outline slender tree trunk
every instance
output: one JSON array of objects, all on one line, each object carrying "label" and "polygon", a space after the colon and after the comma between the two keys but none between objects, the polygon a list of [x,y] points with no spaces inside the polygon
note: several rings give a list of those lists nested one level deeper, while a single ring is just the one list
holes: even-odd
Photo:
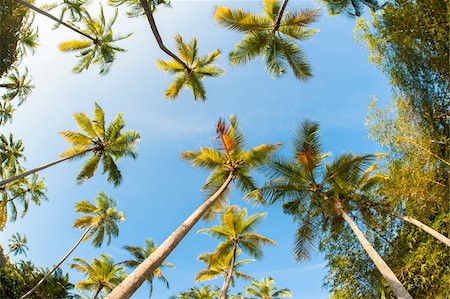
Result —
[{"label": "slender tree trunk", "polygon": [[12,83],[2,83],[1,85],[0,83],[0,87],[3,88],[8,88],[6,89],[10,88],[14,88],[16,85]]},{"label": "slender tree trunk", "polygon": [[40,285],[44,283],[53,272],[65,261],[76,248],[83,240],[92,228],[92,226],[86,229],[86,230],[81,236],[75,244],[66,254],[49,272],[45,274],[43,278],[29,291],[21,297],[20,298],[20,299],[24,299],[31,295],[32,294],[38,289]]},{"label": "slender tree trunk", "polygon": [[412,297],[404,287],[398,279],[394,273],[386,263],[367,240],[364,235],[358,227],[353,221],[340,206],[340,203],[338,210],[343,218],[349,225],[357,237],[364,249],[387,282],[397,298],[402,299],[412,299]]},{"label": "slender tree trunk", "polygon": [[389,213],[397,218],[410,223],[423,230],[434,237],[441,242],[450,247],[450,239],[446,237],[437,231],[421,222],[413,218],[396,213],[397,212],[390,211]]},{"label": "slender tree trunk", "polygon": [[141,5],[144,9],[147,18],[151,28],[153,34],[161,50],[171,57],[183,66],[186,70],[186,71],[190,72],[191,70],[182,60],[168,49],[164,44],[160,35],[155,21],[153,17],[153,14],[148,4],[147,0],[140,0]]},{"label": "slender tree trunk", "polygon": [[49,163],[33,169],[27,171],[23,173],[19,174],[7,179],[0,181],[0,187],[19,179],[23,178],[34,173],[52,166],[62,162],[76,157],[84,154],[90,151],[93,151],[93,149],[89,149],[82,152],[66,157],[59,159]]},{"label": "slender tree trunk", "polygon": [[233,173],[230,172],[229,176],[218,190],[202,204],[172,233],[169,237],[126,278],[105,298],[114,299],[130,298],[132,295],[141,285],[147,278],[149,274],[159,267],[160,265],[176,247],[181,240],[185,237],[192,228],[211,207],[230,184],[234,177]]},{"label": "slender tree trunk", "polygon": [[59,19],[45,11],[29,3],[24,0],[16,0],[16,1],[29,8],[45,16],[62,25],[90,39],[95,42],[97,42],[97,40],[83,32]]},{"label": "slender tree trunk", "polygon": [[289,0],[284,0],[280,9],[277,15],[277,20],[276,18],[275,24],[273,30],[273,32],[275,32],[279,29],[284,11],[287,5]]},{"label": "slender tree trunk", "polygon": [[234,244],[233,250],[233,254],[232,259],[230,265],[229,272],[228,270],[227,276],[222,287],[221,292],[219,299],[226,299],[227,297],[228,289],[231,282],[234,269],[236,256],[237,250],[236,241]]},{"label": "slender tree trunk", "polygon": [[100,293],[103,288],[103,286],[100,286],[97,290],[94,296],[93,295],[93,299],[99,298],[98,297]]}]

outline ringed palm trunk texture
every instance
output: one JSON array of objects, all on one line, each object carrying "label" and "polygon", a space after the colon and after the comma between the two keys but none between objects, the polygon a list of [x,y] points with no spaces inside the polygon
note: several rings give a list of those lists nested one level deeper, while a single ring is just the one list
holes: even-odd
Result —
[{"label": "ringed palm trunk texture", "polygon": [[404,221],[410,223],[423,230],[434,237],[441,242],[450,247],[450,239],[446,237],[437,231],[421,222],[413,218],[399,214],[395,212],[390,212],[391,215],[395,216],[395,217]]},{"label": "ringed palm trunk texture", "polygon": [[89,149],[82,152],[56,160],[47,164],[42,165],[42,166],[29,170],[23,173],[19,174],[7,179],[0,181],[0,187],[19,179],[23,178],[34,173],[60,163],[67,160],[71,159],[86,153],[87,152],[91,151],[94,149]]},{"label": "ringed palm trunk texture", "polygon": [[45,16],[62,25],[76,32],[81,35],[85,36],[85,37],[90,39],[95,42],[97,41],[96,39],[92,37],[72,26],[59,19],[45,11],[31,4],[24,0],[16,0],[16,1],[29,8]]},{"label": "ringed palm trunk texture", "polygon": [[372,246],[358,227],[350,217],[346,213],[341,207],[340,209],[341,215],[346,222],[348,223],[360,242],[363,247],[382,275],[386,280],[392,290],[397,298],[402,299],[413,299],[412,297],[404,287],[390,268],[382,258],[376,251]]},{"label": "ringed palm trunk texture", "polygon": [[165,260],[178,244],[209,209],[230,184],[234,177],[233,173],[230,172],[229,176],[218,190],[202,204],[173,232],[170,236],[125,279],[105,298],[109,299],[130,298],[134,292],[138,289],[147,278],[149,274],[159,267],[161,263]]},{"label": "ringed palm trunk texture", "polygon": [[235,264],[236,255],[237,249],[236,243],[235,242],[233,250],[233,254],[232,259],[230,264],[230,268],[227,274],[227,276],[222,287],[221,292],[219,299],[226,299],[227,297],[228,289],[231,282],[232,277]]},{"label": "ringed palm trunk texture", "polygon": [[91,230],[92,226],[91,226],[84,232],[75,244],[66,254],[49,272],[45,274],[43,278],[29,291],[21,297],[20,298],[20,299],[24,299],[28,297],[32,294],[38,289],[40,285],[44,283],[53,272],[65,261],[76,248],[83,240],[90,230]]}]

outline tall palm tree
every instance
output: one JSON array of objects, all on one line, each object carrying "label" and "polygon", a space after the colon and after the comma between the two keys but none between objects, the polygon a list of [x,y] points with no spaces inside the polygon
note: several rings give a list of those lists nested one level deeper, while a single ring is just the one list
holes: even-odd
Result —
[{"label": "tall palm tree", "polygon": [[185,43],[180,35],[178,33],[175,37],[178,52],[181,59],[188,67],[188,70],[178,61],[174,59],[168,60],[159,59],[157,62],[157,66],[166,73],[178,75],[165,91],[165,97],[168,98],[175,99],[183,88],[188,87],[192,92],[195,100],[206,100],[206,92],[201,80],[206,77],[216,77],[222,75],[224,70],[218,66],[213,64],[212,63],[218,59],[220,54],[220,50],[216,50],[202,57],[198,57],[198,46],[197,39],[194,37],[189,43]]},{"label": "tall palm tree", "polygon": [[369,7],[371,11],[375,11],[381,8],[377,0],[321,0],[326,4],[329,14],[333,16],[338,14],[345,13],[353,17],[357,17],[361,16],[364,11],[364,6]]},{"label": "tall palm tree", "polygon": [[289,289],[285,288],[281,289],[273,286],[275,280],[271,277],[264,277],[261,281],[257,282],[252,282],[249,286],[245,288],[246,294],[250,296],[248,299],[283,299],[287,297],[292,297],[292,293]]},{"label": "tall palm tree", "polygon": [[198,207],[167,239],[110,294],[107,298],[129,298],[140,286],[146,280],[148,273],[154,272],[192,228],[202,217],[214,215],[215,211],[222,209],[230,189],[230,185],[233,180],[239,190],[246,192],[256,189],[256,185],[251,175],[252,170],[261,166],[268,161],[269,156],[279,148],[281,144],[263,144],[248,150],[244,150],[244,136],[240,131],[236,116],[230,116],[230,123],[228,127],[223,120],[219,120],[216,129],[219,148],[202,148],[198,151],[188,151],[182,154],[182,158],[190,161],[194,166],[212,171],[203,188],[208,197],[205,202]]},{"label": "tall palm tree", "polygon": [[[122,247],[126,250],[132,255],[134,259],[128,260],[122,262],[126,267],[134,269],[138,266],[149,256],[158,248],[152,239],[146,239],[144,247],[136,246],[127,246]],[[167,268],[176,268],[173,264],[169,262],[163,262],[158,268],[148,275],[147,281],[150,286],[149,298],[151,298],[153,291],[153,279],[156,278],[163,282],[168,290],[170,287],[169,283],[164,274],[162,269]]]},{"label": "tall palm tree", "polygon": [[72,40],[60,43],[58,48],[63,52],[79,52],[80,61],[73,69],[73,71],[79,73],[86,69],[88,69],[91,64],[100,64],[100,74],[105,74],[109,71],[117,53],[126,51],[125,49],[117,47],[112,43],[125,39],[132,35],[132,33],[121,36],[115,36],[112,31],[112,27],[116,20],[118,13],[118,9],[116,9],[112,18],[107,22],[105,18],[102,6],[100,6],[100,19],[93,19],[86,10],[82,15],[82,21],[86,28],[84,32],[90,36],[94,37],[94,40],[90,39],[78,40]]},{"label": "tall palm tree", "polygon": [[241,209],[237,206],[229,206],[219,219],[219,225],[209,228],[200,229],[199,232],[203,232],[223,241],[216,248],[216,254],[219,259],[224,259],[225,256],[232,254],[228,272],[221,290],[220,299],[226,299],[229,286],[232,279],[234,269],[238,250],[240,249],[256,258],[260,258],[263,254],[262,245],[277,245],[276,242],[259,234],[256,234],[255,231],[258,225],[268,213],[261,213],[247,216],[247,208]]},{"label": "tall palm tree", "polygon": [[17,68],[14,68],[6,77],[8,81],[0,84],[0,87],[4,88],[8,91],[2,96],[4,100],[12,101],[13,99],[17,99],[18,103],[17,105],[20,106],[25,100],[31,91],[35,87],[31,84],[31,80],[28,75],[28,68],[25,68],[25,71],[23,75],[20,74]]},{"label": "tall palm tree", "polygon": [[171,298],[178,299],[217,299],[218,297],[219,292],[217,287],[213,287],[211,290],[211,286],[207,285],[205,287],[205,285],[200,288],[198,287],[194,287],[190,288],[190,290],[186,292],[183,292],[179,295]]},{"label": "tall palm tree", "polygon": [[9,122],[11,123],[13,114],[15,111],[16,110],[14,105],[12,105],[10,101],[5,99],[4,98],[1,102],[0,100],[0,126],[2,126]]},{"label": "tall palm tree", "polygon": [[[44,4],[41,8],[46,11],[50,11],[56,8],[60,8],[59,20],[64,20],[67,13],[69,16],[69,21],[72,23],[81,21],[83,13],[86,11],[84,7],[88,1],[84,0],[63,0],[60,2],[56,2],[52,3]],[[61,25],[58,21],[53,28],[56,29]]]},{"label": "tall palm tree", "polygon": [[113,288],[121,282],[126,275],[123,271],[123,267],[114,263],[114,260],[109,256],[101,253],[101,259],[94,258],[90,264],[81,258],[74,258],[74,262],[69,266],[87,276],[87,279],[77,283],[76,288],[89,291],[92,291],[92,298],[96,299],[102,292],[106,293],[110,292]]},{"label": "tall palm tree", "polygon": [[23,143],[20,139],[15,142],[13,134],[9,134],[9,136],[4,135],[0,135],[0,173],[2,176],[13,175],[17,173],[21,168],[20,164],[20,160],[25,160],[25,157],[23,153],[24,149]]},{"label": "tall palm tree", "polygon": [[45,282],[52,273],[65,261],[81,242],[85,241],[92,238],[92,245],[96,247],[100,247],[106,239],[107,246],[110,244],[112,237],[117,237],[119,232],[117,223],[125,220],[124,214],[117,210],[117,205],[114,199],[111,198],[101,191],[95,199],[97,205],[85,200],[79,202],[74,206],[77,213],[87,214],[79,218],[72,225],[77,228],[84,229],[84,232],[75,244],[57,264],[27,293],[20,298],[23,299],[31,295],[41,284]]},{"label": "tall palm tree", "polygon": [[22,236],[18,233],[15,233],[9,240],[10,243],[8,245],[10,250],[6,255],[13,253],[15,256],[19,254],[24,254],[26,257],[26,251],[30,249],[28,248],[27,243],[27,239],[26,235]]},{"label": "tall palm tree", "polygon": [[122,182],[122,176],[116,164],[119,159],[123,157],[132,157],[134,160],[137,156],[135,147],[140,138],[139,132],[131,131],[122,132],[125,125],[121,112],[115,119],[106,129],[105,125],[104,112],[99,105],[95,102],[94,117],[92,120],[85,114],[81,112],[74,114],[74,119],[78,126],[82,132],[65,131],[60,133],[72,146],[72,147],[63,152],[60,159],[0,181],[0,187],[19,179],[67,160],[72,160],[76,158],[80,158],[91,154],[91,156],[82,168],[77,177],[77,182],[81,183],[94,175],[101,160],[103,164],[103,173],[107,173],[107,180],[117,186]]},{"label": "tall palm tree", "polygon": [[[201,254],[198,258],[199,260],[204,262],[207,264],[207,268],[199,271],[196,276],[195,282],[200,282],[215,279],[221,276],[223,276],[225,282],[227,278],[228,274],[231,270],[231,265],[233,261],[234,252],[230,252],[230,253],[224,256],[219,257],[214,253],[205,253]],[[235,284],[235,280],[236,278],[248,280],[256,280],[253,276],[238,271],[241,266],[247,263],[254,261],[254,259],[244,259],[237,261],[237,256],[241,252],[237,251],[235,259],[234,266],[232,270],[232,275],[230,283],[233,287]]]},{"label": "tall palm tree", "polygon": [[297,11],[290,11],[284,12],[287,5],[288,0],[284,0],[282,4],[280,0],[264,0],[262,5],[263,15],[258,15],[239,9],[232,9],[228,7],[217,7],[214,17],[218,24],[228,29],[244,33],[242,40],[236,44],[235,48],[229,55],[231,64],[236,65],[244,64],[258,56],[262,55],[265,62],[267,71],[274,77],[278,77],[286,72],[286,64],[288,64],[297,78],[304,81],[308,80],[312,75],[310,66],[306,59],[302,50],[298,45],[296,41],[302,41],[307,39],[317,31],[305,28],[317,19],[317,10],[308,9],[304,9]]},{"label": "tall palm tree", "polygon": [[271,203],[278,201],[284,202],[283,207],[286,213],[292,215],[299,224],[294,245],[294,252],[296,259],[300,261],[309,258],[310,251],[314,248],[314,243],[319,238],[321,230],[330,229],[338,232],[343,229],[343,221],[347,222],[372,260],[398,298],[412,298],[389,267],[368,241],[347,213],[347,211],[361,212],[354,202],[354,187],[345,184],[353,180],[359,180],[364,176],[364,172],[378,155],[365,155],[343,154],[334,159],[331,163],[327,164],[322,161],[329,155],[322,152],[318,131],[319,127],[318,123],[305,120],[299,127],[294,138],[294,159],[290,160],[280,157],[271,161],[269,172],[271,178],[260,190],[252,192],[248,195],[263,202],[267,199]]},{"label": "tall palm tree", "polygon": [[[127,17],[134,18],[139,17],[145,15],[145,11],[142,5],[141,4],[140,0],[108,0],[108,4],[112,6],[116,7],[120,6],[124,4],[130,9],[127,13]],[[156,9],[159,5],[163,5],[167,7],[170,7],[170,1],[168,0],[147,0],[147,4],[149,7],[152,14],[154,13]]]}]

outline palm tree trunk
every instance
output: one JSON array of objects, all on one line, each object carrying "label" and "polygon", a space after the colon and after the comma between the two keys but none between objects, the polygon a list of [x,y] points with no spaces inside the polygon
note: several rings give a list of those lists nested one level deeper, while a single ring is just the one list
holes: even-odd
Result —
[{"label": "palm tree trunk", "polygon": [[343,218],[349,225],[357,237],[364,249],[387,282],[397,298],[402,299],[412,299],[412,297],[404,287],[398,279],[394,273],[386,263],[367,240],[364,235],[358,227],[353,221],[339,205],[338,210]]},{"label": "palm tree trunk", "polygon": [[233,171],[232,171],[219,189],[193,212],[169,237],[126,278],[105,298],[112,299],[117,299],[130,298],[132,295],[148,277],[148,275],[158,268],[161,264],[176,247],[181,240],[185,237],[192,228],[211,207],[223,192],[227,189],[234,177]]},{"label": "palm tree trunk", "polygon": [[62,25],[90,39],[95,42],[97,42],[97,40],[83,32],[59,19],[45,11],[29,3],[24,0],[16,0],[16,1],[29,8],[45,16]]},{"label": "palm tree trunk", "polygon": [[277,19],[276,19],[274,27],[272,32],[275,32],[279,29],[281,22],[282,17],[285,9],[289,0],[284,0],[280,9],[277,15]]},{"label": "palm tree trunk", "polygon": [[96,299],[99,295],[101,291],[103,288],[103,286],[100,286],[97,290],[94,296],[93,295],[93,299]]},{"label": "palm tree trunk", "polygon": [[410,223],[423,230],[434,237],[441,242],[450,247],[450,239],[446,237],[437,231],[421,222],[413,218],[396,213],[397,212],[390,211],[389,213],[397,218]]},{"label": "palm tree trunk", "polygon": [[0,181],[0,187],[19,179],[23,178],[34,173],[52,166],[62,162],[76,157],[84,154],[90,151],[93,151],[93,149],[89,149],[79,153],[59,159],[49,163],[33,169],[27,171],[23,173],[19,174],[7,179]]},{"label": "palm tree trunk", "polygon": [[49,272],[45,274],[43,278],[29,291],[21,297],[20,298],[20,299],[24,299],[26,298],[35,292],[41,284],[45,282],[52,273],[63,263],[76,248],[83,240],[92,228],[92,226],[86,229],[86,230],[81,236],[75,244],[66,254]]},{"label": "palm tree trunk", "polygon": [[222,287],[221,292],[219,299],[226,299],[227,297],[228,289],[231,282],[232,277],[234,269],[236,256],[237,250],[236,241],[234,244],[233,250],[233,254],[232,259],[230,265],[229,272],[228,270],[227,276]]},{"label": "palm tree trunk", "polygon": [[186,70],[186,71],[190,72],[191,70],[182,60],[168,49],[164,44],[157,28],[156,23],[153,17],[153,14],[148,4],[147,0],[140,0],[141,5],[144,9],[147,18],[151,28],[153,34],[161,50],[171,57],[183,66]]}]

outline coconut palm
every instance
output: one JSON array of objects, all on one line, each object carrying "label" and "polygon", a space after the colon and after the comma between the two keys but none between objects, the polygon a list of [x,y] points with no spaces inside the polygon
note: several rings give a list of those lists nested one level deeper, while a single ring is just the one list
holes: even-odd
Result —
[{"label": "coconut palm", "polygon": [[217,246],[216,251],[217,258],[222,259],[232,253],[231,261],[227,275],[224,281],[219,299],[226,299],[229,286],[232,279],[234,269],[238,250],[242,250],[256,258],[259,258],[263,256],[262,245],[277,245],[276,242],[259,234],[256,234],[255,231],[258,225],[268,213],[261,213],[247,216],[247,208],[241,209],[237,206],[229,206],[219,219],[219,225],[209,228],[200,229],[199,232],[205,233],[223,241]]},{"label": "coconut palm", "polygon": [[[47,3],[41,7],[43,10],[50,11],[56,8],[60,8],[59,20],[64,20],[68,13],[70,23],[71,22],[79,22],[82,18],[82,14],[86,11],[84,7],[89,2],[85,0],[62,0],[61,2]],[[56,29],[61,25],[58,21],[53,28]]]},{"label": "coconut palm", "polygon": [[120,113],[106,129],[105,124],[104,113],[101,107],[95,102],[94,117],[92,120],[85,114],[81,112],[74,114],[74,119],[78,126],[82,132],[65,131],[60,133],[72,146],[72,147],[63,152],[60,159],[0,181],[0,187],[14,181],[67,160],[84,157],[91,154],[90,158],[83,166],[76,179],[79,184],[93,176],[101,160],[103,164],[103,173],[107,173],[107,180],[117,186],[122,182],[122,176],[116,164],[119,159],[123,157],[131,157],[134,159],[137,157],[135,144],[139,141],[140,137],[139,133],[135,131],[130,131],[122,132],[125,124]]},{"label": "coconut palm", "polygon": [[361,16],[364,11],[364,6],[369,7],[371,11],[375,11],[381,8],[377,0],[322,0],[326,5],[327,8],[330,15],[335,15],[345,13],[353,17],[357,17]]},{"label": "coconut palm", "polygon": [[14,104],[13,106],[9,100],[2,99],[4,100],[0,101],[0,126],[2,126],[9,122],[11,123],[12,121],[12,116],[15,111],[16,110]]},{"label": "coconut palm", "polygon": [[92,239],[91,244],[96,247],[100,247],[106,240],[107,245],[109,245],[113,237],[117,237],[119,232],[117,223],[125,220],[124,214],[117,210],[117,205],[114,199],[111,198],[101,191],[95,199],[97,205],[85,200],[79,202],[74,206],[77,213],[87,214],[79,218],[73,223],[73,226],[84,230],[83,234],[69,251],[31,290],[20,298],[23,299],[29,296],[65,261],[81,242]]},{"label": "coconut palm", "polygon": [[[215,279],[222,276],[225,282],[230,271],[230,267],[233,262],[234,251],[224,256],[219,257],[214,253],[205,253],[201,254],[198,258],[199,260],[204,262],[207,264],[207,268],[199,271],[195,279],[195,282],[200,282]],[[244,259],[237,261],[237,257],[241,251],[237,251],[235,259],[234,266],[231,273],[232,273],[230,284],[234,287],[235,283],[235,279],[256,280],[253,276],[238,271],[241,266],[247,263],[254,261],[253,259]]]},{"label": "coconut palm", "polygon": [[102,6],[100,6],[100,19],[93,19],[86,10],[82,15],[82,21],[86,28],[84,32],[95,39],[72,40],[60,43],[58,47],[63,52],[78,52],[79,62],[73,69],[74,72],[81,72],[86,69],[88,69],[91,64],[99,64],[100,68],[100,74],[105,74],[109,71],[117,53],[126,51],[125,49],[117,47],[113,43],[129,37],[132,33],[122,36],[115,36],[112,31],[112,27],[118,15],[118,9],[116,9],[112,18],[107,22],[105,18]]},{"label": "coconut palm", "polygon": [[292,292],[286,288],[280,289],[274,286],[275,280],[271,277],[264,277],[261,281],[257,282],[252,282],[249,286],[245,288],[246,294],[250,296],[248,299],[259,299],[257,298],[266,299],[283,299],[287,297],[292,297]]},{"label": "coconut palm", "polygon": [[93,299],[98,298],[101,293],[109,293],[115,286],[121,282],[126,275],[123,271],[123,267],[114,263],[114,260],[109,255],[101,254],[101,258],[94,258],[90,264],[81,258],[74,258],[74,263],[71,264],[70,267],[84,274],[88,279],[81,281],[76,284],[76,288],[92,292]]},{"label": "coconut palm", "polygon": [[198,45],[197,40],[194,36],[189,43],[185,43],[180,35],[178,33],[175,37],[178,52],[181,59],[188,67],[188,70],[178,61],[174,59],[168,60],[159,59],[157,62],[157,66],[166,73],[178,75],[165,91],[165,97],[168,98],[175,99],[183,88],[189,88],[192,92],[194,99],[206,100],[206,92],[202,82],[205,77],[216,77],[222,75],[224,70],[218,66],[213,64],[212,63],[218,59],[220,54],[220,50],[216,50],[202,57],[199,57],[198,52]]},{"label": "coconut palm", "polygon": [[202,288],[196,287],[192,287],[189,291],[181,293],[180,295],[170,298],[179,299],[217,299],[218,297],[219,292],[217,287],[213,287],[211,290],[211,286],[207,285],[205,286],[200,287]]},{"label": "coconut palm", "polygon": [[[126,250],[132,255],[134,259],[128,260],[121,263],[122,264],[129,268],[134,269],[139,265],[158,248],[152,239],[146,239],[144,247],[136,246],[127,246],[122,247]],[[151,298],[153,291],[153,281],[155,277],[165,284],[166,288],[169,289],[170,287],[169,283],[165,276],[162,269],[167,268],[176,268],[173,264],[169,262],[163,262],[158,268],[148,275],[147,281],[150,286],[149,297]]]},{"label": "coconut palm", "polygon": [[28,68],[25,68],[25,72],[21,75],[16,67],[6,76],[8,81],[0,84],[0,87],[4,88],[8,91],[2,96],[4,100],[12,101],[13,99],[17,99],[18,103],[17,105],[19,106],[23,103],[34,87],[31,83],[31,80],[28,75]]},{"label": "coconut palm", "polygon": [[267,71],[274,77],[278,77],[286,72],[286,64],[290,66],[295,76],[299,79],[305,81],[312,76],[310,66],[306,59],[302,50],[298,45],[296,41],[302,41],[307,39],[317,31],[305,28],[317,19],[317,10],[308,9],[304,9],[297,11],[290,11],[284,12],[288,1],[286,0],[281,4],[281,0],[264,0],[262,6],[263,14],[259,15],[239,9],[232,9],[228,7],[220,7],[216,8],[214,17],[218,24],[228,29],[244,33],[242,40],[236,44],[235,48],[229,55],[230,62],[234,65],[244,64],[258,56],[262,55],[265,62]]},{"label": "coconut palm", "polygon": [[26,257],[26,251],[29,250],[28,246],[26,245],[27,243],[27,239],[26,235],[22,236],[18,233],[15,233],[9,240],[10,243],[8,245],[10,250],[6,255],[13,253],[15,256],[19,254],[24,254]]},{"label": "coconut palm", "polygon": [[27,14],[23,21],[23,24],[19,32],[18,31],[19,36],[17,48],[19,54],[19,58],[17,61],[17,65],[21,62],[23,57],[27,55],[29,50],[33,55],[38,44],[39,46],[38,41],[39,37],[38,32],[38,28],[34,22],[34,14]]},{"label": "coconut palm", "polygon": [[15,142],[13,134],[9,134],[9,136],[4,135],[0,135],[0,173],[1,177],[14,175],[21,170],[20,161],[26,159],[23,153],[24,149],[23,143],[20,139]]},{"label": "coconut palm", "polygon": [[[140,0],[108,0],[108,4],[112,6],[116,7],[120,6],[124,4],[130,9],[127,13],[127,17],[133,18],[145,15],[145,11],[142,5],[141,4]],[[159,5],[163,5],[167,7],[170,7],[170,1],[168,0],[147,0],[147,4],[150,9],[151,12],[154,13],[156,9]]]},{"label": "coconut palm", "polygon": [[12,222],[17,219],[18,211],[17,203],[20,203],[22,207],[21,217],[24,217],[27,213],[30,202],[34,203],[36,205],[40,205],[42,200],[47,200],[47,196],[45,194],[46,190],[47,190],[43,180],[40,180],[37,174],[35,174],[28,178],[22,178],[1,189],[0,198],[1,198],[0,205],[0,231],[3,230],[8,220]]},{"label": "coconut palm", "polygon": [[216,129],[219,148],[202,148],[197,151],[188,151],[182,154],[182,158],[191,162],[194,166],[211,171],[210,175],[203,187],[208,197],[205,202],[198,207],[160,246],[110,294],[107,298],[128,298],[137,290],[147,277],[147,273],[154,271],[168,256],[201,218],[213,216],[215,211],[222,210],[230,190],[230,185],[233,180],[239,190],[246,192],[256,189],[256,185],[251,175],[252,170],[260,167],[267,162],[270,155],[278,149],[281,144],[263,144],[248,150],[244,150],[244,136],[240,131],[236,116],[231,115],[229,127],[223,120],[219,120]]},{"label": "coconut palm", "polygon": [[248,195],[264,203],[266,199],[271,203],[282,201],[285,213],[292,215],[299,224],[294,245],[295,258],[299,261],[309,258],[310,252],[324,229],[337,233],[343,229],[344,220],[348,224],[358,238],[361,244],[395,293],[398,298],[412,298],[392,271],[371,245],[348,214],[352,212],[361,213],[359,206],[355,202],[357,190],[349,182],[360,180],[365,176],[364,172],[378,155],[366,155],[342,154],[329,163],[323,163],[328,154],[322,152],[318,131],[319,127],[318,123],[305,120],[299,127],[294,138],[294,159],[290,160],[280,157],[273,160],[268,171],[271,179],[259,190],[253,192]]}]

